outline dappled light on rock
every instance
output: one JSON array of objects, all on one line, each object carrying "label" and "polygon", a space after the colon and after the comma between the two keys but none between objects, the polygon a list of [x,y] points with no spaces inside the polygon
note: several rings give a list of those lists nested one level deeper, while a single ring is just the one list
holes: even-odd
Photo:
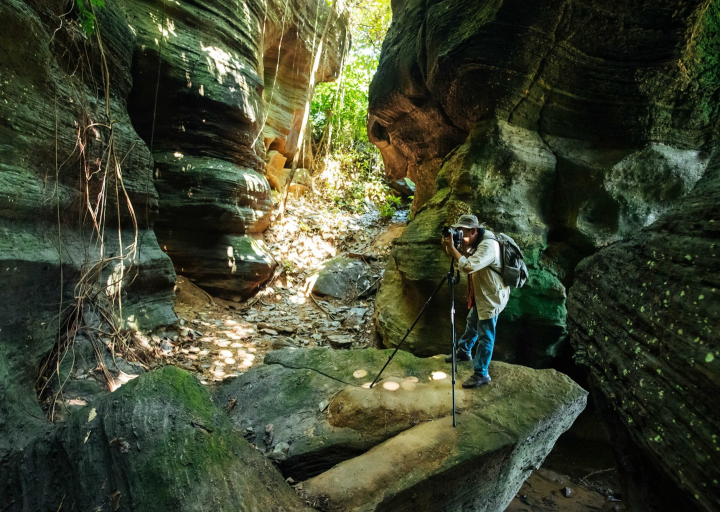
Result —
[{"label": "dappled light on rock", "polygon": [[[425,510],[442,510],[458,498],[481,509],[491,503],[494,510],[502,511],[535,465],[539,465],[560,435],[585,406],[586,392],[565,376],[552,370],[538,370],[492,362],[493,383],[481,390],[458,390],[458,429],[452,427],[451,389],[448,379],[432,380],[432,375],[448,369],[443,357],[419,359],[406,352],[398,352],[381,383],[370,389],[369,382],[360,384],[356,376],[359,366],[374,376],[386,361],[391,351],[364,350],[286,349],[267,353],[265,364],[217,388],[217,401],[236,404],[229,413],[237,429],[266,454],[271,454],[278,443],[286,443],[291,447],[279,465],[284,476],[303,481],[302,494],[312,502],[323,497],[348,510],[375,510],[379,500],[399,499],[421,487]],[[471,474],[472,482],[456,493],[438,492],[463,465],[475,468]],[[466,378],[473,370],[468,362],[459,364],[459,378]],[[272,437],[263,434],[272,424]],[[501,493],[490,492],[490,488],[503,488]]]}]

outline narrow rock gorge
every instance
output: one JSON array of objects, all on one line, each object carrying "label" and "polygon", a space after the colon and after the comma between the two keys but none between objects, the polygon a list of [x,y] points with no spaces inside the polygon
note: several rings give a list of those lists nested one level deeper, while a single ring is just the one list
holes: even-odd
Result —
[{"label": "narrow rock gorge", "polygon": [[[438,245],[442,228],[464,213],[474,213],[492,230],[509,234],[521,245],[531,272],[527,285],[515,291],[499,321],[496,357],[536,367],[555,365],[575,349],[577,361],[586,366],[630,481],[637,510],[688,509],[716,510],[719,484],[709,467],[718,467],[714,436],[717,380],[718,320],[714,259],[717,184],[709,161],[717,144],[720,8],[713,1],[657,1],[435,2],[394,1],[393,20],[370,92],[368,135],[383,154],[387,174],[393,179],[409,176],[417,185],[412,220],[394,247],[377,300],[376,325],[386,347],[396,345],[451,262]],[[419,356],[450,351],[449,294],[446,287],[407,340],[406,348]],[[572,348],[568,346],[568,322],[572,327]]]},{"label": "narrow rock gorge", "polygon": [[[215,295],[232,300],[248,299],[269,278],[277,264],[257,236],[269,226],[272,203],[270,187],[264,173],[266,151],[290,161],[301,148],[302,116],[307,115],[305,103],[317,49],[321,52],[313,83],[335,79],[339,69],[342,49],[346,43],[345,18],[321,0],[259,3],[215,2],[205,5],[159,1],[120,2],[135,38],[132,67],[133,87],[128,99],[128,110],[135,128],[151,149],[155,164],[154,175],[159,197],[159,216],[154,227],[161,247],[171,258],[176,270]],[[321,47],[320,41],[325,23],[331,24]]]},{"label": "narrow rock gorge", "polygon": [[[47,510],[435,511],[506,510],[590,401],[602,413],[619,464],[623,507],[636,511],[720,510],[719,453],[720,313],[717,248],[720,237],[720,151],[717,147],[720,97],[720,4],[713,0],[484,0],[475,2],[392,0],[392,23],[382,45],[379,63],[356,126],[369,137],[347,144],[353,154],[333,163],[355,196],[351,205],[327,179],[333,109],[341,110],[353,91],[326,95],[322,135],[313,132],[308,115],[315,84],[336,81],[351,60],[353,10],[367,8],[362,2],[300,0],[5,0],[0,3],[0,389],[0,512]],[[489,385],[467,390],[459,384],[473,372],[471,362],[459,363],[455,396],[451,389],[449,287],[443,287],[375,387],[370,386],[451,262],[440,246],[441,229],[466,213],[476,214],[491,230],[512,236],[523,249],[530,274],[500,317]],[[385,166],[375,176],[388,198],[362,186],[380,152]],[[316,198],[284,209],[294,172],[294,187]],[[464,328],[465,279],[456,288],[458,330]],[[452,397],[456,397],[458,428],[452,426]],[[605,490],[595,497],[614,507]]]}]

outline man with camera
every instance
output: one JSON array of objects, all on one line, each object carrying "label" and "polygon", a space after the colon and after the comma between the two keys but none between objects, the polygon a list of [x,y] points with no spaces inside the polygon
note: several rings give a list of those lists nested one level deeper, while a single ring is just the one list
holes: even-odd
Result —
[{"label": "man with camera", "polygon": [[[501,276],[502,265],[500,244],[494,234],[480,225],[475,215],[462,215],[450,230],[443,230],[442,246],[457,262],[458,269],[468,275],[468,306],[470,310],[467,319],[467,328],[458,342],[456,357],[458,361],[473,361],[474,374],[462,384],[463,388],[473,388],[481,386],[491,381],[488,371],[495,340],[497,317],[507,304],[510,294],[510,288],[505,285]],[[477,350],[473,360],[472,356],[472,349],[477,343]],[[452,355],[445,360],[452,363]]]}]

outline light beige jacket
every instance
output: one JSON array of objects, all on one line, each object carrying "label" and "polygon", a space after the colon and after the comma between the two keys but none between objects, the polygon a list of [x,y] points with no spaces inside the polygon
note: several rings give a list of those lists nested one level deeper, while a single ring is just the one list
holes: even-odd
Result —
[{"label": "light beige jacket", "polygon": [[500,248],[499,243],[493,239],[494,234],[487,229],[482,240],[471,255],[461,257],[458,261],[458,267],[461,272],[468,274],[473,281],[475,303],[479,320],[483,320],[495,317],[505,308],[510,296],[510,288],[505,286],[500,275],[491,268],[501,271],[502,266]]}]

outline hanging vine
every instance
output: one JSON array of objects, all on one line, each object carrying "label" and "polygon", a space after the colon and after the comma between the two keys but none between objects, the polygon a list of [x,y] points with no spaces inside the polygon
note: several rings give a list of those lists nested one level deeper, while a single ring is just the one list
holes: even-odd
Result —
[{"label": "hanging vine", "polygon": [[[47,409],[48,418],[54,420],[56,404],[63,399],[63,387],[75,363],[74,345],[79,335],[89,339],[96,357],[97,367],[111,391],[117,385],[105,362],[105,354],[109,351],[114,362],[117,353],[148,368],[156,355],[149,345],[143,345],[123,323],[122,302],[123,290],[132,279],[138,257],[138,226],[136,214],[123,177],[123,162],[135,148],[134,142],[124,154],[120,154],[118,134],[112,114],[110,71],[95,8],[104,7],[102,0],[77,0],[77,21],[87,37],[73,37],[73,23],[65,23],[68,39],[76,45],[71,54],[79,56],[76,68],[69,77],[82,111],[75,134],[75,145],[70,155],[60,164],[59,157],[57,91],[55,106],[55,199],[57,203],[57,229],[61,288],[56,345],[42,362],[36,382],[38,396]],[[79,266],[79,275],[69,304],[64,304],[65,269],[68,262],[63,261],[63,246],[60,189],[61,171],[75,165],[79,170],[78,191],[81,205],[77,229],[81,233],[89,226],[85,259]],[[96,112],[87,104],[86,79],[91,89],[100,90],[104,100],[102,111]],[[90,56],[96,50],[102,79],[100,88],[96,86]],[[70,371],[64,378],[61,374],[61,366],[67,357],[71,357]],[[109,251],[108,243],[113,237],[117,247]],[[63,24],[65,14],[60,17],[60,28]],[[127,229],[131,234],[128,240]]]}]

